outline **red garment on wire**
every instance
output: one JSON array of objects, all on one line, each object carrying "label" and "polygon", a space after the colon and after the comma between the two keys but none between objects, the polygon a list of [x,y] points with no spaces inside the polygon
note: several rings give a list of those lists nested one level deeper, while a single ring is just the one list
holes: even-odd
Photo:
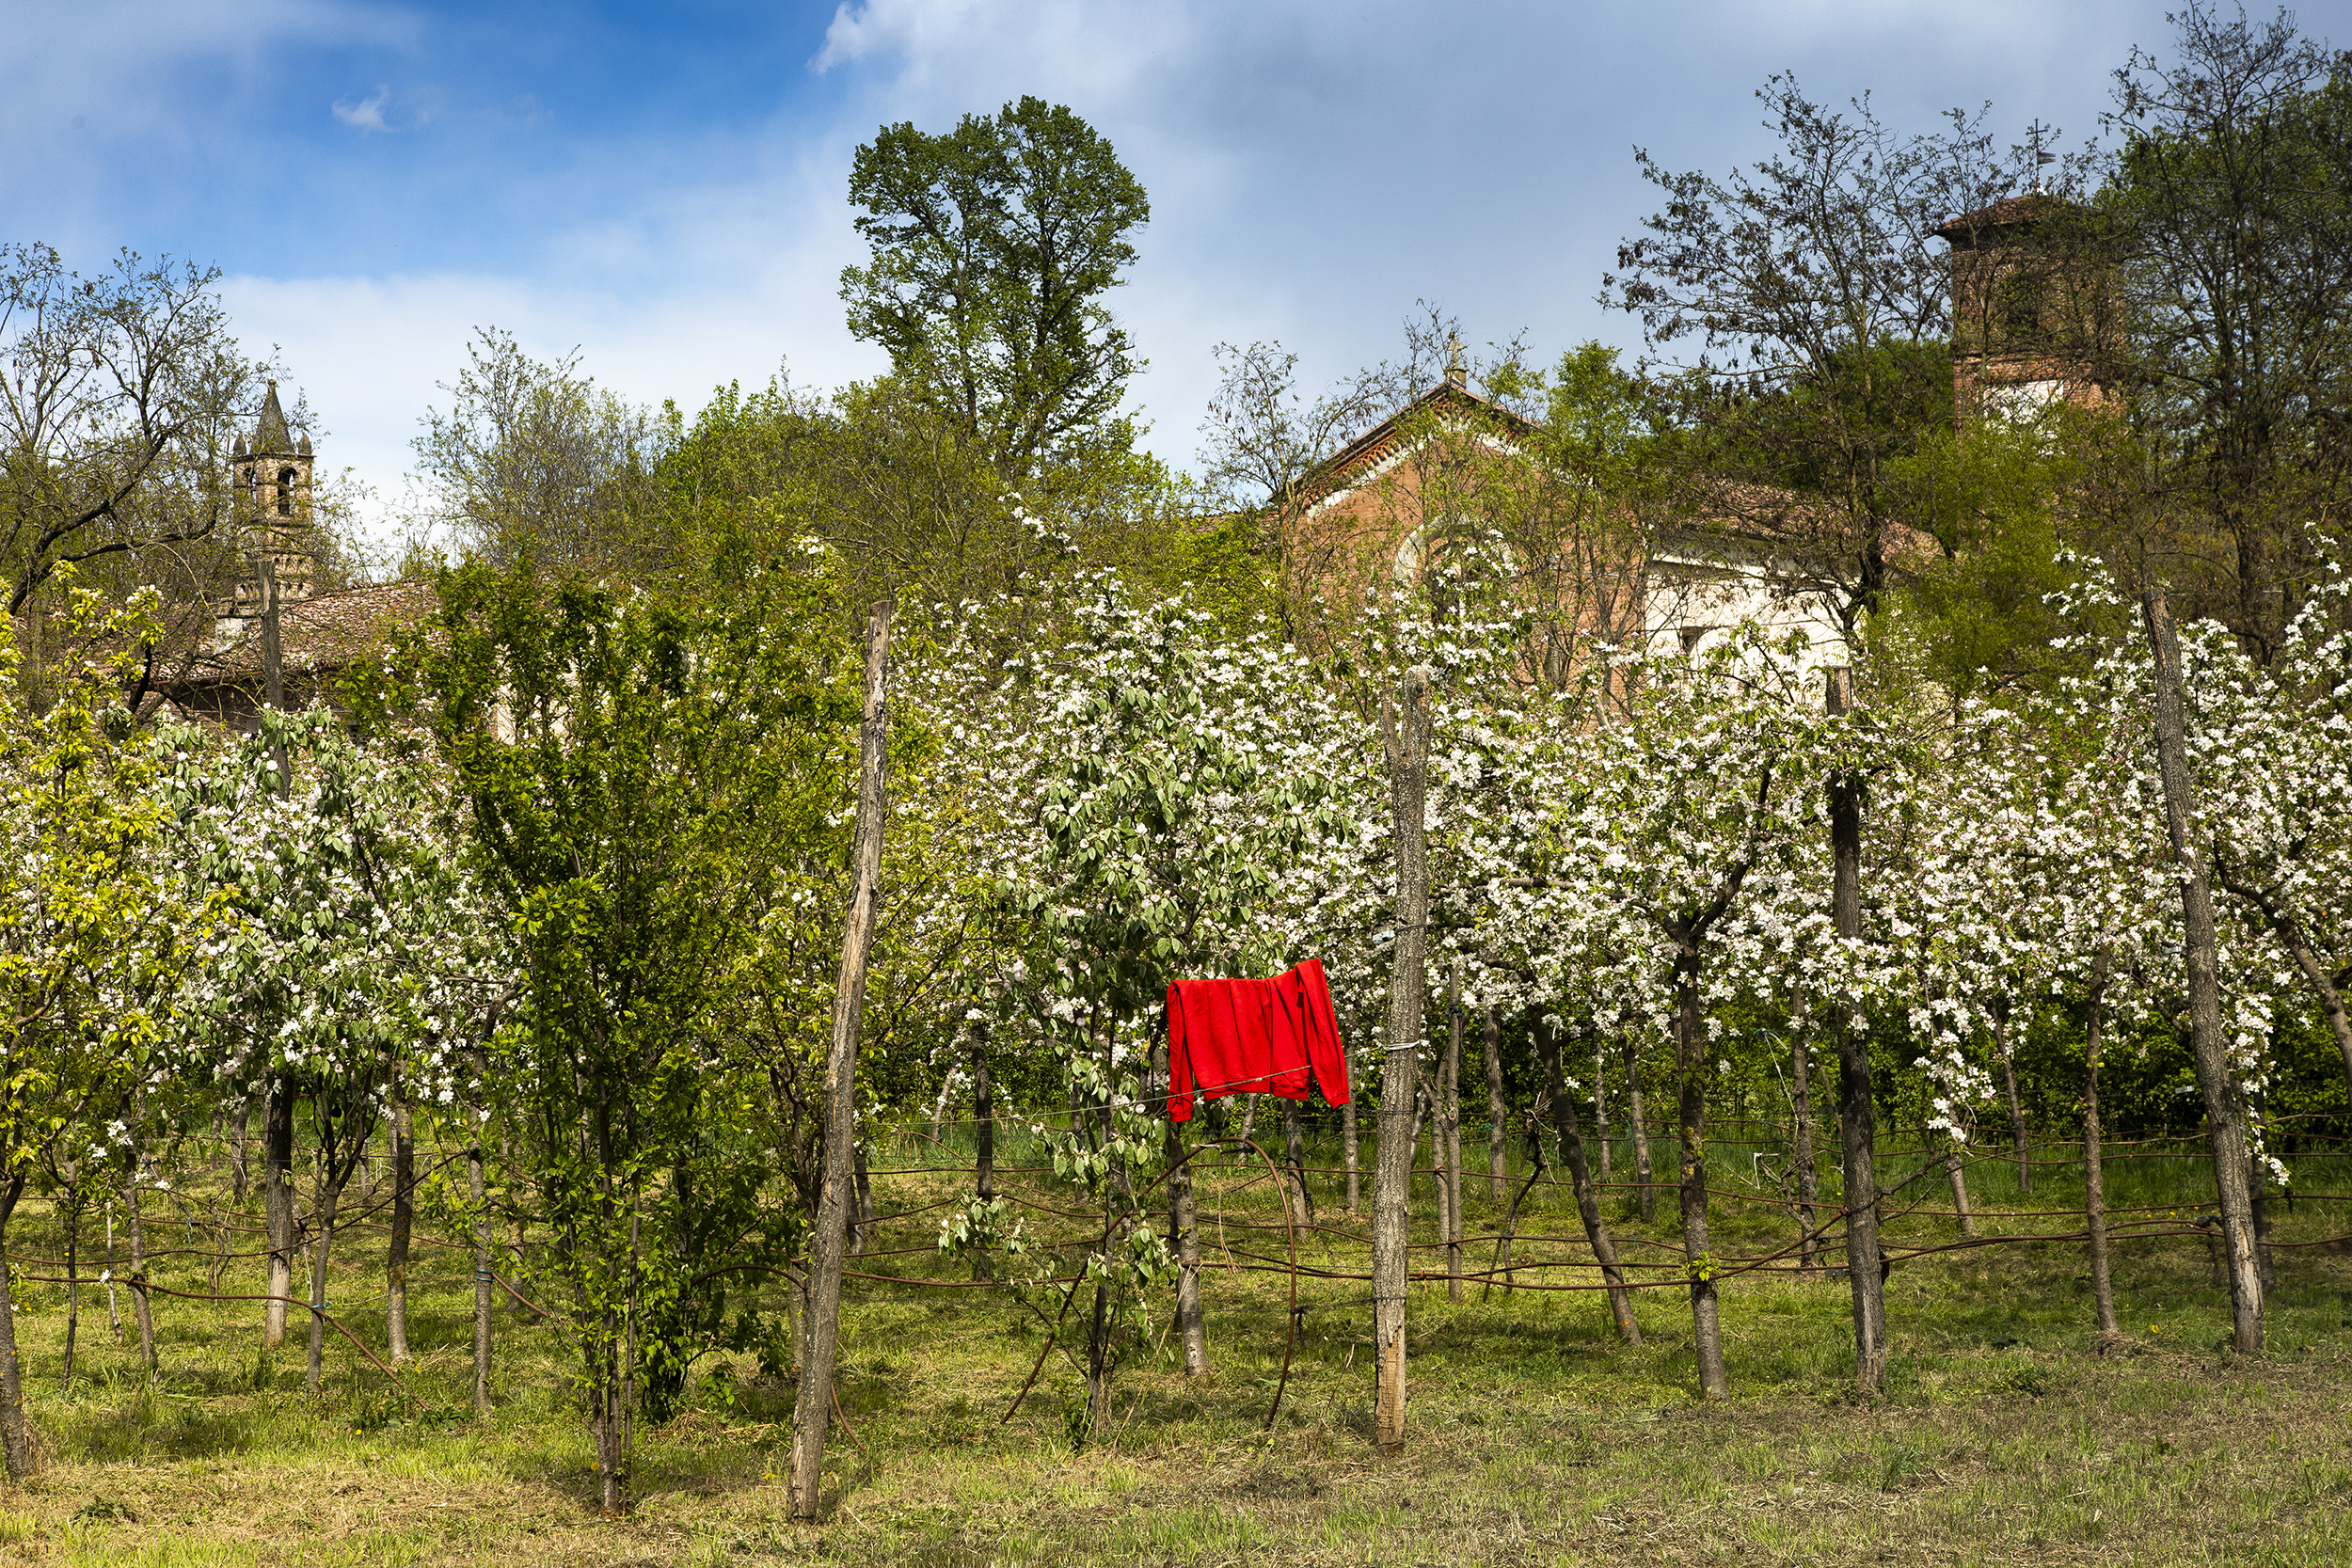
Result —
[{"label": "red garment on wire", "polygon": [[1303,1039],[1315,1078],[1327,1102],[1335,1105],[1346,1103],[1350,1095],[1345,1057],[1329,996],[1327,978],[1319,959],[1309,958],[1273,982],[1280,990],[1287,1010],[1293,1013],[1295,1032]]},{"label": "red garment on wire", "polygon": [[1307,1100],[1311,1070],[1330,1103],[1345,1103],[1348,1094],[1344,1058],[1321,964],[1311,959],[1273,979],[1187,980],[1171,983],[1168,996],[1170,1120],[1190,1119],[1195,1093],[1207,1100],[1236,1092],[1264,1092],[1294,1100]]}]

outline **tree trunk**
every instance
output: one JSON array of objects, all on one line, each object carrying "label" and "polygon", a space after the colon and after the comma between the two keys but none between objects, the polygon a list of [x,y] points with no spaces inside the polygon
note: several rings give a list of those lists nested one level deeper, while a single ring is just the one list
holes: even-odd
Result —
[{"label": "tree trunk", "polygon": [[1088,1343],[1086,1433],[1089,1440],[1098,1440],[1110,1433],[1112,1420],[1109,1353],[1109,1286],[1105,1283],[1097,1283],[1094,1292]]},{"label": "tree trunk", "polygon": [[1405,675],[1397,712],[1384,711],[1397,860],[1396,901],[1375,1191],[1373,1249],[1376,1443],[1386,1452],[1401,1451],[1406,1436],[1406,1309],[1408,1282],[1408,1199],[1415,1139],[1409,1130],[1415,1117],[1416,1056],[1424,1033],[1427,876],[1424,805],[1431,723],[1429,672],[1416,667]]},{"label": "tree trunk", "polygon": [[1725,1399],[1729,1393],[1723,1355],[1715,1259],[1710,1247],[1704,1133],[1707,1039],[1696,950],[1687,943],[1677,966],[1677,1127],[1680,1151],[1679,1206],[1692,1310],[1698,1381],[1703,1399]]},{"label": "tree trunk", "polygon": [[273,1075],[268,1086],[264,1118],[263,1151],[265,1237],[269,1253],[267,1272],[267,1300],[264,1306],[264,1347],[272,1350],[283,1345],[292,1287],[295,1225],[293,1165],[294,1105],[292,1086],[282,1075]]},{"label": "tree trunk", "polygon": [[1947,1150],[1944,1161],[1949,1185],[1952,1193],[1958,1227],[1963,1237],[1971,1237],[1976,1234],[1966,1180],[1963,1146],[1955,1134]]},{"label": "tree trunk", "polygon": [[[8,1479],[21,1483],[36,1470],[38,1459],[25,1414],[25,1394],[15,1328],[12,1294],[0,1287],[0,1464],[5,1464]],[[26,1175],[21,1170],[8,1174],[5,1187],[0,1187],[0,1284],[4,1284],[8,1264],[7,1229],[25,1185]]]},{"label": "tree trunk", "polygon": [[[77,1338],[80,1300],[80,1284],[78,1271],[78,1233],[83,1206],[77,1192],[72,1189],[76,1172],[67,1175],[69,1190],[63,1200],[66,1227],[66,1267],[69,1285],[61,1383],[64,1391],[71,1392]],[[5,1249],[0,1247],[0,1266],[5,1266]]]},{"label": "tree trunk", "polygon": [[490,1405],[487,1387],[492,1348],[492,1254],[493,1239],[492,1221],[485,1199],[483,1152],[478,1123],[469,1153],[469,1191],[474,1215],[473,1405],[479,1415],[487,1415]]},{"label": "tree trunk", "polygon": [[1634,1151],[1638,1213],[1644,1225],[1653,1223],[1655,1216],[1652,1158],[1646,1133],[1645,1102],[1634,1039],[1629,1031],[1622,1037],[1622,1053],[1627,1078],[1627,1117]]},{"label": "tree trunk", "polygon": [[1488,1102],[1488,1148],[1490,1202],[1498,1207],[1502,1203],[1508,1180],[1507,1157],[1508,1118],[1500,1046],[1500,1027],[1496,1009],[1490,1005],[1485,1009],[1483,1026],[1484,1063]]},{"label": "tree trunk", "polygon": [[1440,1089],[1441,1101],[1439,1137],[1445,1169],[1439,1195],[1444,1220],[1449,1301],[1461,1301],[1462,1234],[1459,1090],[1462,1023],[1460,1002],[1460,965],[1457,959],[1448,981],[1449,1033],[1441,1068]]},{"label": "tree trunk", "polygon": [[387,1319],[389,1350],[395,1365],[409,1356],[406,1316],[409,1264],[414,1207],[414,1154],[411,1107],[403,1094],[391,1108],[390,1127],[393,1190],[387,1273]]},{"label": "tree trunk", "polygon": [[2084,1147],[2090,1258],[2100,1348],[2112,1346],[2122,1338],[2115,1311],[2108,1253],[2099,1101],[2099,1068],[2104,1019],[2103,1006],[2111,958],[2109,948],[2103,946],[2095,953],[2090,975],[2086,1034]]},{"label": "tree trunk", "polygon": [[129,1283],[146,1377],[151,1382],[157,1374],[158,1365],[147,1276],[146,1255],[137,1158],[135,1153],[131,1161],[130,1177],[125,1186],[129,1253]]},{"label": "tree trunk", "polygon": [[1530,1026],[1556,1124],[1562,1159],[1569,1170],[1575,1201],[1591,1248],[1605,1278],[1606,1298],[1615,1327],[1627,1345],[1640,1345],[1642,1337],[1630,1308],[1625,1275],[1607,1231],[1577,1120],[1575,1102],[1566,1090],[1559,1043],[1539,1003],[1530,1009]]},{"label": "tree trunk", "polygon": [[317,1238],[315,1243],[310,1300],[311,1308],[306,1364],[307,1389],[315,1399],[323,1389],[323,1355],[326,1327],[325,1314],[328,1304],[326,1285],[332,1241],[342,1184],[331,1170],[325,1171],[318,1194]]},{"label": "tree trunk", "polygon": [[[989,1022],[978,1019],[973,1025],[972,1048],[976,1137],[976,1196],[984,1204],[993,1201],[995,1196],[993,1181],[994,1139],[995,1130],[989,1050]],[[973,1277],[977,1281],[993,1278],[993,1268],[984,1244],[975,1250]]]},{"label": "tree trunk", "polygon": [[1613,1180],[1610,1121],[1607,1107],[1605,1079],[1605,1054],[1601,1039],[1597,1034],[1594,1040],[1594,1064],[1593,1095],[1596,1121],[1596,1148],[1598,1181],[1605,1186]]},{"label": "tree trunk", "polygon": [[1803,1006],[1797,1006],[1791,1021],[1791,1044],[1794,1125],[1793,1147],[1801,1233],[1800,1272],[1810,1276],[1818,1268],[1818,1177],[1810,1089],[1811,1062]]},{"label": "tree trunk", "polygon": [[2262,1347],[2262,1288],[2255,1259],[2243,1101],[2229,1059],[2220,1019],[2217,978],[2217,951],[2203,850],[2189,837],[2199,813],[2186,756],[2185,707],[2177,637],[2163,590],[2151,588],[2143,595],[2143,608],[2156,673],[2155,735],[2169,833],[2182,889],[2185,942],[2195,1071],[2207,1115],[2233,1321],[2233,1346],[2241,1354],[2256,1354]]},{"label": "tree trunk", "polygon": [[[1879,1227],[1879,1191],[1875,1169],[1875,1103],[1867,1037],[1841,1006],[1832,1006],[1839,1053],[1839,1113],[1843,1164],[1846,1247],[1857,1358],[1856,1384],[1863,1395],[1876,1396],[1883,1388],[1887,1344]],[[1840,942],[1858,942],[1861,937],[1860,860],[1865,783],[1858,771],[1835,776],[1829,789],[1833,858],[1833,930]],[[1827,711],[1833,716],[1844,716],[1853,707],[1851,670],[1827,671]]]},{"label": "tree trunk", "polygon": [[1169,1169],[1169,1250],[1178,1261],[1175,1309],[1175,1321],[1187,1377],[1200,1377],[1208,1371],[1204,1325],[1200,1294],[1200,1252],[1190,1161],[1186,1160],[1175,1122],[1165,1124],[1165,1154]]},{"label": "tree trunk", "polygon": [[2249,1162],[2249,1172],[2252,1230],[2257,1274],[2261,1287],[2266,1293],[2277,1289],[2277,1275],[2271,1245],[2272,1227],[2265,1187],[2265,1173],[2257,1162]]},{"label": "tree trunk", "polygon": [[848,1254],[852,1255],[863,1253],[871,1243],[872,1208],[866,1143],[861,1136],[855,1142],[852,1159],[855,1200],[854,1214],[849,1234]]},{"label": "tree trunk", "polygon": [[1283,1113],[1286,1160],[1291,1180],[1295,1190],[1302,1224],[1311,1225],[1314,1221],[1314,1209],[1304,1168],[1304,1146],[1298,1102],[1285,1100]]},{"label": "tree trunk", "polygon": [[2031,1176],[2030,1152],[2018,1086],[2009,1026],[2009,1011],[2006,1000],[1990,1008],[1994,1043],[2002,1064],[2006,1102],[2010,1123],[2020,1195],[2029,1196]]},{"label": "tree trunk", "polygon": [[887,729],[884,697],[891,608],[886,600],[876,606],[869,619],[866,675],[862,726],[859,798],[851,857],[853,882],[834,1007],[825,1082],[827,1117],[819,1205],[810,1240],[811,1279],[805,1354],[795,1404],[790,1473],[791,1516],[813,1521],[819,1512],[824,1453],[832,1412],[845,1242],[852,1193],[855,1130],[854,1076],[877,897],[884,819]]},{"label": "tree trunk", "polygon": [[246,1199],[249,1186],[248,1145],[251,1104],[248,1099],[239,1104],[236,1117],[233,1148],[232,1205],[241,1208]]}]

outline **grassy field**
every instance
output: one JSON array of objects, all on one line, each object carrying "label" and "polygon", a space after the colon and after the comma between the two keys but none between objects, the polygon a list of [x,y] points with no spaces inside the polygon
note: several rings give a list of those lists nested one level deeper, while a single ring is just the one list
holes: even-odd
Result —
[{"label": "grassy field", "polygon": [[[836,1432],[828,1521],[788,1524],[782,1488],[790,1394],[742,1359],[698,1382],[688,1412],[642,1438],[633,1519],[596,1520],[589,1452],[555,1337],[512,1309],[499,1313],[495,1415],[477,1422],[467,1406],[471,1280],[464,1254],[428,1252],[416,1292],[405,1399],[345,1347],[330,1351],[325,1398],[304,1393],[298,1345],[264,1357],[254,1307],[157,1300],[161,1384],[142,1386],[135,1348],[109,1333],[103,1289],[86,1288],[78,1376],[61,1388],[62,1290],[28,1284],[19,1328],[46,1470],[0,1495],[0,1560],[104,1564],[863,1562],[886,1563],[2352,1563],[2352,1253],[2333,1243],[2281,1246],[2264,1358],[2228,1355],[2226,1301],[2196,1236],[2121,1241],[2115,1272],[2128,1346],[2095,1354],[2084,1249],[2074,1241],[1939,1252],[1901,1264],[1889,1281],[1894,1371],[1885,1400],[1851,1400],[1846,1287],[1788,1273],[1736,1276],[1724,1291],[1731,1402],[1696,1402],[1685,1297],[1671,1287],[1640,1293],[1641,1349],[1617,1345],[1597,1293],[1418,1290],[1412,1304],[1411,1444],[1400,1459],[1371,1449],[1368,1286],[1311,1276],[1295,1358],[1277,1429],[1262,1430],[1283,1352],[1284,1275],[1227,1266],[1282,1252],[1279,1207],[1263,1177],[1236,1164],[1202,1173],[1213,1375],[1189,1384],[1167,1356],[1122,1375],[1117,1441],[1072,1451],[1080,1380],[1057,1354],[1014,1419],[1001,1418],[1043,1345],[1036,1319],[1000,1292],[858,1282],[845,1317],[843,1401],[865,1450]],[[1752,1184],[1753,1164],[1724,1153],[1717,1251],[1769,1253],[1794,1235],[1788,1213]],[[2352,1161],[2299,1161],[2301,1200],[2277,1219],[2280,1243],[2312,1243],[2351,1227]],[[2204,1189],[2196,1159],[2112,1160],[2111,1203],[2186,1211]],[[380,1350],[381,1243],[358,1230],[329,1300]],[[2074,1223],[2020,1201],[2006,1167],[1988,1161],[1973,1173],[1982,1233],[2063,1232]],[[1565,1192],[1540,1188],[1522,1219],[1518,1260],[1564,1264],[1583,1253]],[[1321,1228],[1301,1248],[1311,1267],[1360,1271],[1366,1232],[1320,1181]],[[1672,1195],[1646,1228],[1617,1192],[1612,1223],[1640,1259],[1669,1256]],[[876,1178],[884,1214],[947,1195],[959,1178],[922,1172]],[[1955,1242],[1951,1215],[1920,1210],[1891,1223],[1895,1246]],[[19,1259],[56,1256],[45,1211],[30,1204],[17,1225]],[[2034,1198],[2058,1209],[2081,1202],[2079,1178],[2045,1167]],[[884,1225],[879,1248],[928,1243],[934,1215]],[[200,1259],[158,1269],[159,1283],[203,1291]],[[1472,1232],[1493,1227],[1482,1173],[1470,1183]],[[162,1224],[152,1245],[210,1244],[203,1231]],[[919,1252],[870,1266],[943,1273]],[[1586,1271],[1556,1266],[1525,1278],[1583,1283]],[[259,1289],[246,1264],[223,1288]]]}]

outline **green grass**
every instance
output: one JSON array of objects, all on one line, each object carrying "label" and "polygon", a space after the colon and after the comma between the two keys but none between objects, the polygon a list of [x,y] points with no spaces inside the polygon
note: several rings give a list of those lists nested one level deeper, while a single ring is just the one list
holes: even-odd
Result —
[{"label": "green grass", "polygon": [[[1227,1267],[1284,1247],[1263,1173],[1232,1164],[1201,1170],[1213,1373],[1189,1383],[1166,1354],[1120,1376],[1118,1440],[1073,1452],[1067,1435],[1080,1381],[1058,1355],[1011,1422],[1001,1418],[1043,1343],[1034,1318],[999,1292],[861,1284],[845,1313],[842,1399],[866,1451],[836,1432],[824,1524],[789,1524],[782,1494],[790,1397],[746,1358],[707,1362],[685,1414],[642,1437],[633,1519],[597,1521],[589,1450],[555,1338],[516,1310],[500,1311],[492,1417],[469,1410],[470,1275],[464,1253],[428,1249],[417,1273],[405,1399],[344,1346],[330,1349],[325,1398],[303,1393],[299,1343],[263,1356],[255,1306],[156,1301],[162,1380],[142,1387],[135,1346],[109,1334],[103,1289],[85,1286],[80,1375],[61,1388],[62,1290],[31,1284],[18,1325],[45,1471],[0,1493],[0,1562],[220,1564],[925,1563],[2305,1563],[2352,1560],[2352,1253],[2338,1243],[2281,1246],[2263,1358],[2227,1354],[2228,1307],[2199,1237],[2120,1240],[2115,1269],[2127,1348],[2094,1352],[2084,1249],[2074,1241],[1936,1252],[1899,1265],[1887,1287],[1895,1353],[1885,1399],[1854,1402],[1846,1288],[1788,1273],[1734,1275],[1724,1288],[1730,1402],[1695,1401],[1687,1305],[1673,1286],[1639,1293],[1640,1349],[1617,1344],[1597,1293],[1418,1287],[1411,1307],[1410,1443],[1398,1459],[1371,1449],[1368,1285],[1312,1278],[1280,1422],[1262,1430],[1283,1353],[1284,1275]],[[1751,1256],[1785,1246],[1794,1230],[1770,1173],[1730,1144],[1713,1157],[1717,1252]],[[2080,1205],[2079,1170],[2043,1165],[2025,1199],[2009,1166],[1988,1160],[1969,1174],[1984,1233],[2072,1229],[2053,1209]],[[1590,1282],[1566,1194],[1541,1187],[1521,1217],[1523,1280]],[[2319,1242],[2351,1227],[2352,1161],[2298,1160],[2300,1201],[2276,1217],[2280,1243]],[[2211,1181],[2196,1159],[2116,1158],[2107,1168],[2111,1204],[2194,1212]],[[381,1354],[380,1241],[354,1230],[330,1296]],[[1362,1269],[1364,1222],[1340,1214],[1335,1180],[1316,1180],[1322,1228],[1300,1243],[1311,1268]],[[1958,1240],[1940,1176],[1909,1187],[1889,1244],[1902,1250]],[[1613,1191],[1610,1222],[1634,1260],[1669,1264],[1679,1255],[1670,1192],[1646,1227]],[[959,1178],[925,1171],[875,1179],[884,1213],[945,1196]],[[1493,1246],[1481,1145],[1467,1144],[1472,1260]],[[13,1230],[20,1259],[57,1256],[45,1209],[28,1204]],[[879,1247],[919,1246],[937,1222],[930,1215],[885,1227]],[[157,1281],[201,1291],[201,1259],[173,1259]],[[919,1253],[870,1265],[913,1275],[951,1272]],[[887,1163],[917,1167],[953,1158],[915,1142]],[[161,1222],[152,1245],[186,1245],[186,1228]],[[1422,1242],[1433,1209],[1425,1179],[1415,1200]],[[225,1289],[258,1289],[256,1268],[236,1266]],[[1918,1161],[1889,1149],[1890,1180]]]}]

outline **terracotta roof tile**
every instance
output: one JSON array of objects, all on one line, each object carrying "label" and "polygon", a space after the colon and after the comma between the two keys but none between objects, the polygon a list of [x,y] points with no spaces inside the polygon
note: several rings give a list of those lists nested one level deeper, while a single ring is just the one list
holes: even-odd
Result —
[{"label": "terracotta roof tile", "polygon": [[[439,607],[435,585],[429,580],[414,579],[358,587],[284,603],[280,610],[281,660],[289,675],[332,672],[381,655],[396,631],[423,624]],[[257,615],[222,621],[223,635],[194,660],[179,687],[192,687],[261,678],[263,673],[262,619]]]}]

